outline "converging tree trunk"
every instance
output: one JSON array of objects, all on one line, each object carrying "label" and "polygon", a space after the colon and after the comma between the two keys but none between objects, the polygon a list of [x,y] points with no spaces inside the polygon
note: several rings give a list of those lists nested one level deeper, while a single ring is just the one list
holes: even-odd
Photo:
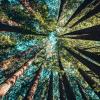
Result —
[{"label": "converging tree trunk", "polygon": [[68,33],[61,35],[63,38],[67,38],[76,39],[87,40],[100,41],[100,37],[99,39],[100,35],[99,32],[100,34],[100,25],[96,25],[96,26],[91,27],[80,30]]},{"label": "converging tree trunk", "polygon": [[35,56],[22,65],[22,67],[9,78],[3,83],[0,85],[0,96],[4,96],[8,91],[15,83],[18,78],[23,75],[24,71],[31,65],[34,60],[36,55]]},{"label": "converging tree trunk", "polygon": [[95,64],[92,62],[91,62],[88,60],[84,58],[80,55],[74,52],[74,51],[67,47],[64,47],[65,49],[66,50],[74,57],[86,66],[97,75],[100,76],[100,66]]},{"label": "converging tree trunk", "polygon": [[62,77],[59,75],[59,88],[60,96],[60,100],[66,100],[65,89],[64,90],[64,85],[62,81]]},{"label": "converging tree trunk", "polygon": [[48,93],[47,100],[53,100],[53,73],[52,71],[50,77],[49,86]]},{"label": "converging tree trunk", "polygon": [[100,86],[88,75],[87,74],[87,73],[80,68],[78,70],[85,80],[94,91],[100,98],[100,90],[98,93],[96,90],[95,91],[96,87]]},{"label": "converging tree trunk", "polygon": [[80,49],[78,48],[77,50],[81,53],[85,55],[87,57],[88,57],[93,60],[99,63],[100,63],[100,55],[98,55],[94,53]]},{"label": "converging tree trunk", "polygon": [[66,3],[66,0],[59,0],[61,1],[60,4],[60,8],[59,10],[58,21],[60,17],[65,3]]},{"label": "converging tree trunk", "polygon": [[[67,77],[66,73],[64,72],[64,75],[63,73],[62,78],[65,90],[67,97],[68,100],[76,100],[76,97],[75,96],[72,88]],[[64,69],[60,58],[59,53],[58,54],[58,62],[60,69],[64,71]]]},{"label": "converging tree trunk", "polygon": [[88,99],[83,89],[78,81],[77,80],[77,84],[80,92],[83,99],[84,100],[88,100]]},{"label": "converging tree trunk", "polygon": [[69,22],[77,16],[82,10],[86,8],[87,4],[88,5],[93,1],[95,0],[84,0],[84,2],[79,6],[75,12],[68,21],[65,25],[65,27],[68,23],[69,25]]},{"label": "converging tree trunk", "polygon": [[42,70],[42,67],[40,67],[38,71],[37,71],[35,76],[34,79],[32,86],[31,86],[27,95],[25,99],[26,100],[33,100],[34,98],[35,93],[39,82],[39,78]]},{"label": "converging tree trunk", "polygon": [[94,8],[94,9],[90,11],[84,16],[72,25],[71,28],[75,26],[76,25],[77,25],[82,22],[88,19],[89,18],[90,18],[96,14],[100,12],[100,0],[98,3],[99,5]]}]

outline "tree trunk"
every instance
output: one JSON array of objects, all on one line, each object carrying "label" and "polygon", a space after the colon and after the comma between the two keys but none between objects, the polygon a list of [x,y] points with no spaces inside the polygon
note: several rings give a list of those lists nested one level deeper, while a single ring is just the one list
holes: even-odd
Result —
[{"label": "tree trunk", "polygon": [[39,78],[42,70],[42,67],[40,67],[38,71],[37,70],[36,74],[34,78],[34,81],[30,89],[29,90],[27,97],[26,96],[25,100],[33,100],[37,87],[39,82]]},{"label": "tree trunk", "polygon": [[84,1],[78,8],[68,21],[65,25],[65,27],[68,23],[69,25],[69,22],[73,19],[84,9],[85,9],[86,6],[90,4],[93,0],[84,0]]},{"label": "tree trunk", "polygon": [[64,86],[63,81],[62,83],[62,79],[59,74],[59,88],[60,96],[60,100],[66,100],[66,98]]},{"label": "tree trunk", "polygon": [[0,31],[10,32],[14,32],[26,34],[32,34],[38,36],[48,36],[45,34],[36,34],[38,33],[31,31],[33,30],[28,29],[24,29],[23,27],[14,26],[10,26],[6,24],[0,22]]},{"label": "tree trunk", "polygon": [[100,66],[97,65],[89,61],[78,54],[76,53],[72,50],[70,48],[64,47],[70,54],[82,63],[86,66],[97,75],[100,76]]},{"label": "tree trunk", "polygon": [[61,1],[60,6],[58,18],[58,21],[60,17],[63,9],[64,5],[66,2],[66,0],[59,0]]},{"label": "tree trunk", "polygon": [[[76,100],[73,90],[70,84],[68,78],[67,80],[67,76],[65,72],[64,73],[62,76],[62,78],[65,90],[67,97],[68,100]],[[59,52],[58,54],[58,62],[60,69],[64,71],[64,69],[62,63],[60,59]]]},{"label": "tree trunk", "polygon": [[100,25],[96,25],[96,26],[91,27],[80,30],[68,33],[67,33],[63,35],[60,35],[64,38],[68,38],[75,39],[87,40],[100,41],[100,37],[99,39],[100,35],[99,32],[100,34]]},{"label": "tree trunk", "polygon": [[53,73],[52,71],[50,77],[49,86],[48,93],[47,100],[53,100]]},{"label": "tree trunk", "polygon": [[87,76],[87,73],[80,68],[78,70],[85,80],[90,86],[99,97],[100,97],[100,91],[98,92],[95,90],[96,86],[94,85],[100,86],[98,85],[97,84],[88,74]]},{"label": "tree trunk", "polygon": [[88,99],[85,93],[84,92],[84,91],[79,82],[77,80],[77,84],[80,92],[83,99],[84,100],[88,100]]},{"label": "tree trunk", "polygon": [[98,55],[94,53],[80,49],[78,48],[77,50],[81,53],[85,55],[87,57],[88,57],[97,62],[100,63],[100,55]]},{"label": "tree trunk", "polygon": [[31,59],[27,61],[27,62],[23,64],[21,68],[8,79],[3,83],[0,85],[0,96],[4,96],[8,91],[15,83],[18,78],[23,75],[24,71],[31,65],[34,60],[34,58],[36,55]]},{"label": "tree trunk", "polygon": [[73,26],[77,25],[82,22],[88,19],[89,18],[90,18],[96,14],[100,12],[100,0],[98,3],[99,5],[94,8],[94,9],[90,11],[84,16],[72,25],[70,28],[75,27]]}]

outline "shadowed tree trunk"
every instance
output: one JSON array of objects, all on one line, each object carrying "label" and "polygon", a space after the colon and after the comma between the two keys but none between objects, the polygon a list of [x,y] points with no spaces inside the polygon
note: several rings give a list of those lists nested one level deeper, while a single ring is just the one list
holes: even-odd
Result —
[{"label": "shadowed tree trunk", "polygon": [[91,34],[87,35],[82,35],[74,37],[69,37],[67,38],[75,39],[86,40],[99,41],[100,41],[100,37],[99,39],[100,35],[100,34],[96,34],[92,35],[93,34],[89,35]]},{"label": "shadowed tree trunk", "polygon": [[78,39],[87,40],[100,41],[100,37],[99,39],[100,35],[99,32],[100,34],[100,25],[96,25],[96,26],[91,27],[80,30],[68,33],[67,33],[63,35],[60,35],[64,38]]},{"label": "shadowed tree trunk", "polygon": [[100,98],[100,91],[98,92],[94,89],[96,88],[95,85],[97,85],[98,86],[96,82],[88,75],[87,74],[87,73],[80,68],[78,70],[85,80],[94,91]]},{"label": "shadowed tree trunk", "polygon": [[7,25],[0,22],[0,31],[13,32],[21,33],[26,34],[31,34],[35,35],[39,36],[37,35],[44,36],[48,36],[45,34],[36,34],[36,32],[34,32],[34,31],[22,28],[23,27],[11,26]]},{"label": "shadowed tree trunk", "polygon": [[77,80],[77,84],[80,92],[82,96],[83,100],[88,100],[87,96],[85,94],[83,89],[78,81]]},{"label": "shadowed tree trunk", "polygon": [[22,26],[20,24],[12,20],[2,19],[4,18],[0,19],[0,22],[6,24],[10,26]]},{"label": "shadowed tree trunk", "polygon": [[61,1],[60,6],[58,18],[58,21],[60,17],[63,9],[63,7],[66,2],[66,0],[59,0]]},{"label": "shadowed tree trunk", "polygon": [[94,8],[94,9],[90,11],[84,16],[72,25],[70,28],[75,27],[73,26],[77,25],[82,22],[88,19],[89,18],[90,18],[96,14],[100,12],[100,0],[98,3],[99,5]]},{"label": "shadowed tree trunk", "polygon": [[65,92],[64,85],[62,81],[62,78],[59,74],[59,88],[60,96],[60,100],[66,100]]},{"label": "shadowed tree trunk", "polygon": [[74,57],[86,66],[97,75],[100,76],[100,66],[97,65],[92,62],[89,61],[78,54],[74,52],[74,51],[67,47],[62,47],[66,49],[64,50],[66,50]]},{"label": "shadowed tree trunk", "polygon": [[35,13],[33,9],[31,8],[29,0],[20,0],[20,2],[31,14]]},{"label": "shadowed tree trunk", "polygon": [[50,77],[49,86],[48,93],[47,100],[53,100],[53,73],[52,71]]},{"label": "shadowed tree trunk", "polygon": [[35,58],[36,54],[35,55],[35,56],[22,65],[22,67],[9,78],[3,83],[0,85],[0,96],[4,96],[8,91],[15,83],[18,78],[23,75],[24,71],[32,64]]},{"label": "shadowed tree trunk", "polygon": [[20,0],[20,2],[27,10],[30,14],[30,15],[34,16],[39,20],[42,25],[44,25],[45,21],[41,14],[38,12],[37,12],[34,10],[33,9],[30,4],[29,0]]},{"label": "shadowed tree trunk", "polygon": [[35,76],[34,79],[32,86],[31,86],[27,95],[25,99],[23,100],[33,100],[34,98],[35,93],[39,82],[39,78],[42,70],[42,67],[40,67],[38,71],[37,71]]},{"label": "shadowed tree trunk", "polygon": [[80,49],[78,48],[77,50],[81,53],[85,55],[87,57],[88,57],[97,62],[100,63],[100,55],[98,55],[94,53]]},{"label": "shadowed tree trunk", "polygon": [[[62,78],[65,90],[67,97],[68,100],[76,100],[76,97],[75,96],[72,88],[67,77],[66,73],[64,72],[64,75],[63,73]],[[62,69],[64,71],[64,69],[62,63],[60,59],[59,52],[58,55],[58,63],[61,71]]]},{"label": "shadowed tree trunk", "polygon": [[33,45],[32,47],[31,47],[27,50],[16,54],[11,56],[12,57],[8,57],[7,55],[7,58],[4,54],[5,58],[3,59],[2,55],[3,56],[2,54],[1,58],[2,56],[2,59],[0,59],[0,63],[2,63],[2,61],[7,60],[11,58],[12,59],[20,60],[20,58],[25,56],[29,54],[33,49],[34,51],[34,47],[38,49],[39,48]]},{"label": "shadowed tree trunk", "polygon": [[65,27],[68,23],[69,25],[69,22],[73,19],[84,9],[85,9],[85,7],[91,3],[91,2],[95,0],[84,0],[84,1],[78,8],[68,21],[65,25]]}]

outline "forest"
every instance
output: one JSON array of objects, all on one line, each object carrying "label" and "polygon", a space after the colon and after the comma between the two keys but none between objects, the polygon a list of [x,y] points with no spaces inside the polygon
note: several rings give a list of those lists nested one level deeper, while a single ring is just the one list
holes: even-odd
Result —
[{"label": "forest", "polygon": [[100,0],[0,0],[0,100],[100,100]]}]

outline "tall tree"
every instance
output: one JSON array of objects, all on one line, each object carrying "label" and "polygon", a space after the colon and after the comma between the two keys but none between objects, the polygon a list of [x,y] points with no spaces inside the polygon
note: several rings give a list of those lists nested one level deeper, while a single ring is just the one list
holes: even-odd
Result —
[{"label": "tall tree", "polygon": [[42,67],[40,67],[36,73],[36,75],[35,75],[33,83],[28,92],[27,97],[26,95],[25,100],[33,100],[34,98],[35,93],[39,82],[39,78],[42,70]]},{"label": "tall tree", "polygon": [[99,63],[100,63],[100,55],[98,55],[94,53],[87,51],[77,48],[78,51],[83,54],[87,57],[88,57],[93,60]]},{"label": "tall tree", "polygon": [[84,1],[78,8],[68,21],[65,25],[65,26],[73,19],[84,9],[85,9],[87,5],[88,5],[95,0],[84,0]]},{"label": "tall tree", "polygon": [[[63,73],[62,78],[65,90],[67,97],[68,100],[76,100],[76,98],[72,88],[67,77],[66,73],[64,72],[64,75]],[[60,68],[60,70],[64,71],[64,69],[61,61],[59,53],[58,54],[58,64]]]},{"label": "tall tree", "polygon": [[66,100],[65,89],[64,88],[64,84],[63,84],[61,75],[59,75],[59,88],[60,96],[60,100]]},{"label": "tall tree", "polygon": [[88,75],[87,74],[87,73],[80,68],[78,70],[85,80],[90,86],[98,96],[99,98],[100,96],[100,90],[98,93],[96,90],[96,86],[98,86],[98,84]]},{"label": "tall tree", "polygon": [[74,57],[86,66],[97,75],[100,76],[100,66],[95,64],[92,62],[91,62],[88,60],[84,58],[80,55],[75,52],[71,49],[67,47],[64,47],[65,49],[66,50]]},{"label": "tall tree", "polygon": [[33,55],[33,58],[30,59],[23,64],[20,69],[16,72],[9,78],[3,83],[0,85],[0,96],[4,96],[8,91],[15,83],[18,78],[23,75],[24,71],[33,63],[34,59],[34,58],[36,55],[36,53],[34,57]]},{"label": "tall tree", "polygon": [[49,86],[48,93],[47,100],[53,100],[53,73],[52,71],[50,77]]},{"label": "tall tree", "polygon": [[88,99],[82,87],[78,81],[77,80],[77,84],[80,92],[82,96],[83,100],[88,100]]},{"label": "tall tree", "polygon": [[60,17],[63,10],[64,5],[66,2],[66,0],[60,0],[60,6],[59,10],[58,21]]},{"label": "tall tree", "polygon": [[100,33],[100,25],[96,25],[96,26],[91,27],[80,30],[68,33],[61,35],[61,36],[65,38],[78,39],[87,40],[100,41],[100,40],[99,36],[100,37],[99,31]]},{"label": "tall tree", "polygon": [[86,20],[91,17],[100,12],[100,1],[99,1],[97,6],[92,10],[90,11],[80,19],[71,26],[71,28],[75,26],[76,25],[77,25],[82,22]]}]

